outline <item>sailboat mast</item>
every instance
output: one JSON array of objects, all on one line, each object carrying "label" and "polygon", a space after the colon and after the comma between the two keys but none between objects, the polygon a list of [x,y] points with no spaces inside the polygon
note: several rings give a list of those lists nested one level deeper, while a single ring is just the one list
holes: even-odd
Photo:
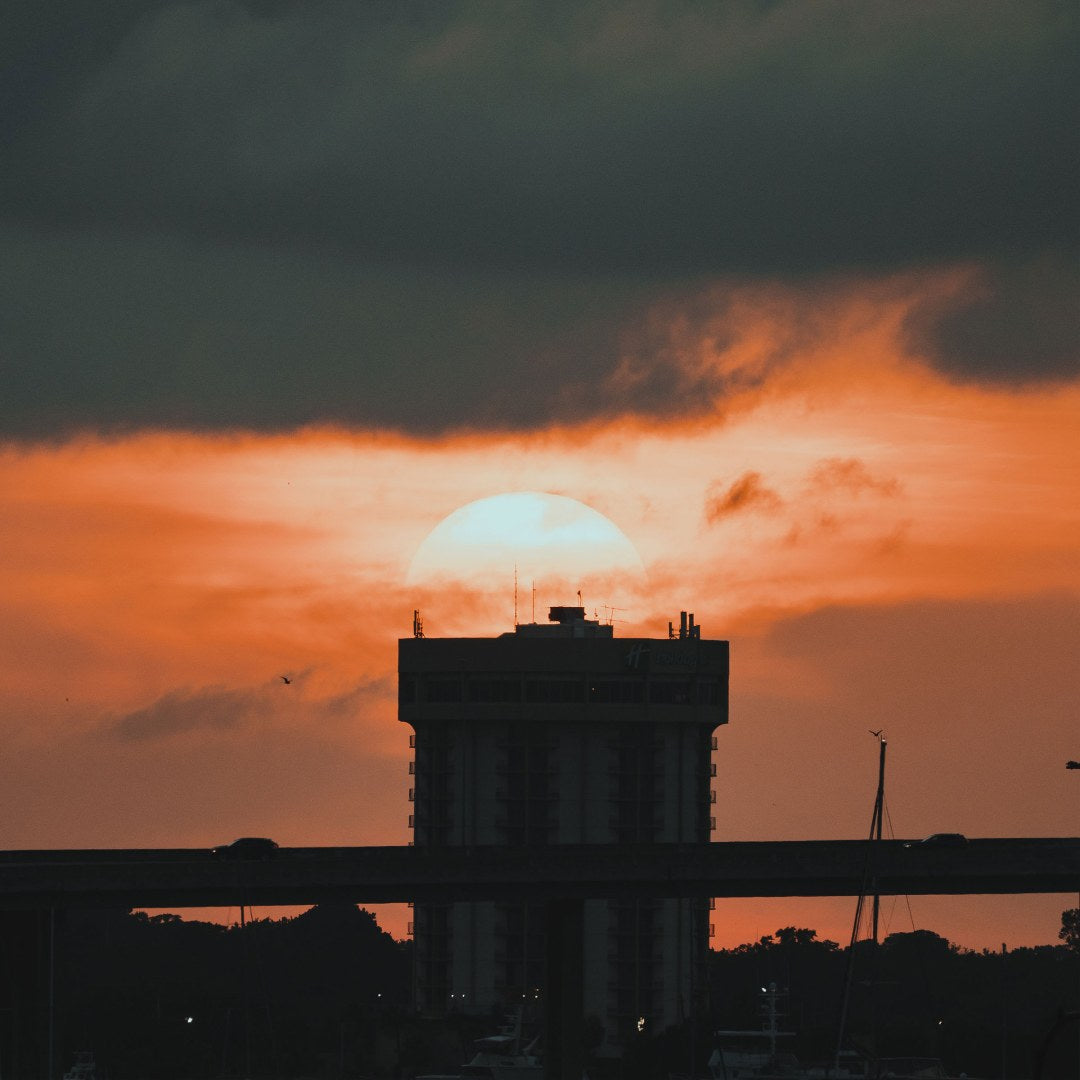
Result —
[{"label": "sailboat mast", "polygon": [[872,895],[872,932],[875,946],[878,940],[879,910],[880,901],[876,871],[875,846],[881,840],[884,805],[884,784],[887,741],[880,730],[870,732],[879,738],[879,765],[877,790],[870,828],[861,890],[857,902],[849,947],[841,1001],[835,1064],[839,1073],[841,1057],[846,1030],[847,1015],[854,968],[854,958],[868,887]]},{"label": "sailboat mast", "polygon": [[[885,767],[887,741],[883,735],[879,734],[879,765],[878,782],[871,836],[874,841],[880,842],[882,838],[882,828],[884,801]],[[876,873],[873,882],[872,931],[872,940],[877,945],[879,934],[879,913],[880,901]]]}]

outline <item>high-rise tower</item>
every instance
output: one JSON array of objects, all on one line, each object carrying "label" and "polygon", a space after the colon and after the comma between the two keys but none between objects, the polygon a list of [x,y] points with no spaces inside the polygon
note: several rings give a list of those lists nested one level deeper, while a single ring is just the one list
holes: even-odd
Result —
[{"label": "high-rise tower", "polygon": [[[707,842],[715,822],[711,817],[714,729],[727,721],[729,643],[702,639],[693,616],[685,613],[664,639],[614,638],[612,627],[586,618],[582,607],[554,607],[546,624],[524,624],[496,638],[425,638],[417,618],[413,637],[399,640],[399,719],[413,727],[412,829],[416,846]],[[613,1053],[643,1017],[656,1031],[685,1019],[702,984],[708,932],[708,905],[699,899],[591,900],[584,903],[584,1009],[605,1028],[605,1048]],[[414,913],[417,1006],[431,1015],[458,1010],[482,1015],[543,996],[544,937],[541,905],[469,902],[418,906]]]}]

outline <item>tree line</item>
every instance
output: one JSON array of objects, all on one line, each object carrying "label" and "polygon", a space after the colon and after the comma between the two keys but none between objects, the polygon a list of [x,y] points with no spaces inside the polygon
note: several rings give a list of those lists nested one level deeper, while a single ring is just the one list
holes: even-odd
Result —
[{"label": "tree line", "polygon": [[[204,1077],[410,1077],[455,1068],[471,1055],[472,1040],[490,1033],[501,1016],[423,1020],[411,1010],[412,942],[393,940],[364,908],[322,904],[292,918],[247,920],[232,926],[129,911],[69,912],[55,931],[55,969],[49,981],[59,1076],[77,1049],[92,1049],[107,1080],[193,1080]],[[835,1058],[841,1010],[845,1016],[845,1045],[872,1057],[924,1056],[941,1058],[950,1075],[1014,1080],[1031,1076],[1035,1054],[1060,1013],[1080,1009],[1080,909],[1064,912],[1060,945],[982,952],[961,949],[928,930],[891,934],[880,943],[860,942],[851,950],[818,938],[813,929],[790,927],[736,948],[709,952],[706,984],[683,1025],[660,1033],[646,1027],[621,1063],[590,1060],[589,1075],[600,1080],[642,1080],[674,1074],[705,1076],[717,1029],[761,1029],[761,988],[776,984],[786,1049],[806,1065]],[[1077,1077],[1080,1031],[1056,1039],[1046,1056],[1046,1079]],[[584,1029],[593,1037],[600,1019],[588,1018]],[[3,1052],[5,1019],[0,1014],[0,1057]]]}]

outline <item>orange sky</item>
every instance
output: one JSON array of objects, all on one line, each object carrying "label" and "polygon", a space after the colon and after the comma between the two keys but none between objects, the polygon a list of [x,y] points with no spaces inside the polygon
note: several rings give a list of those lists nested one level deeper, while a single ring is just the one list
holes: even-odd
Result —
[{"label": "orange sky", "polygon": [[[1080,667],[1074,654],[1080,633],[1080,382],[1021,389],[949,382],[904,350],[898,331],[913,284],[880,295],[851,285],[822,300],[813,336],[793,333],[806,309],[774,290],[743,290],[732,316],[739,332],[726,342],[670,323],[674,367],[758,373],[695,418],[597,420],[529,433],[459,433],[430,439],[319,427],[282,435],[198,435],[146,430],[108,440],[82,436],[0,449],[0,699],[6,748],[0,762],[0,847],[207,846],[241,835],[271,835],[283,845],[406,843],[408,731],[395,721],[395,648],[420,606],[429,636],[500,633],[513,625],[513,566],[492,566],[485,578],[406,586],[410,561],[429,530],[464,503],[503,492],[535,490],[573,497],[607,516],[637,548],[646,573],[609,581],[596,574],[536,580],[537,606],[570,601],[579,587],[590,610],[616,606],[616,634],[662,635],[681,609],[694,611],[707,636],[732,640],[731,726],[718,732],[717,840],[862,837],[869,826],[878,750],[867,729],[884,727],[889,739],[888,807],[895,836],[957,830],[973,836],[1077,835],[1080,781],[1063,763],[1080,755]],[[1054,942],[1067,898],[912,899],[914,921],[971,948]],[[853,904],[847,901],[719,903],[715,945],[732,945],[795,922],[845,940]],[[783,363],[765,368],[761,359],[791,337]],[[890,929],[912,928],[901,902]],[[386,911],[387,925],[401,933],[405,913]]]}]

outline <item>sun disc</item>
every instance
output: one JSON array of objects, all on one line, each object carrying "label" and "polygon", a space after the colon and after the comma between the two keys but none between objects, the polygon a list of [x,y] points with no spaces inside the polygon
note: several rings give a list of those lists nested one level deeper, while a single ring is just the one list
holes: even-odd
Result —
[{"label": "sun disc", "polygon": [[611,520],[585,504],[566,496],[523,490],[487,497],[462,506],[439,522],[423,540],[412,559],[406,578],[406,584],[433,583],[440,581],[473,581],[486,577],[506,578],[516,569],[522,580],[553,578],[569,580],[621,571],[643,574],[643,564],[633,544]]}]

